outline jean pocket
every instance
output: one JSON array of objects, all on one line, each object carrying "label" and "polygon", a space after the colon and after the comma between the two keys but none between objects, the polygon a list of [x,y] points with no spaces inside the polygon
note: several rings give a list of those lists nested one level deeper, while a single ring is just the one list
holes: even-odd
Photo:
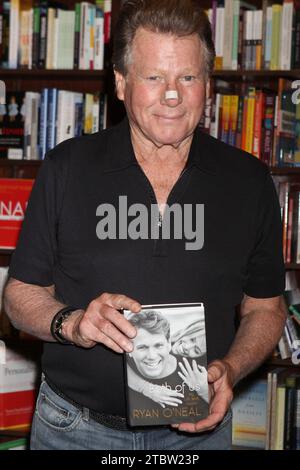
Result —
[{"label": "jean pocket", "polygon": [[80,420],[82,415],[81,411],[76,409],[75,407],[59,396],[48,386],[46,382],[43,382],[40,389],[36,407],[36,414],[42,422],[51,428],[60,431],[71,431],[76,427]]},{"label": "jean pocket", "polygon": [[217,432],[221,429],[223,429],[226,425],[230,423],[231,425],[232,416],[232,412],[231,408],[230,408],[225,415],[223,419],[218,425],[215,429],[214,431]]}]

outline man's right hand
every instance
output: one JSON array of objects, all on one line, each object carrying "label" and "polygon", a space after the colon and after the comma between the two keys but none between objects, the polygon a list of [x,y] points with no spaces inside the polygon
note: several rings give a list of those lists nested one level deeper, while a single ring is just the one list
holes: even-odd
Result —
[{"label": "man's right hand", "polygon": [[130,352],[134,349],[131,340],[136,336],[136,330],[126,318],[120,313],[119,309],[127,309],[135,313],[140,311],[141,305],[136,301],[124,295],[118,294],[103,293],[102,295],[92,301],[86,310],[76,310],[63,324],[62,333],[65,338],[76,345],[85,348],[90,348],[100,343],[118,353]]}]

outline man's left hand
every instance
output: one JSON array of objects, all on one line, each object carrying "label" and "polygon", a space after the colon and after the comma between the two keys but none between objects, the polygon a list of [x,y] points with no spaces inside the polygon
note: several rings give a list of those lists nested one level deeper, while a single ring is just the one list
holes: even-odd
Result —
[{"label": "man's left hand", "polygon": [[233,398],[233,383],[234,383],[232,370],[230,366],[226,361],[216,360],[209,365],[208,370],[208,381],[211,393],[210,410],[208,417],[195,423],[182,423],[173,425],[171,426],[180,431],[191,433],[203,432],[213,430],[223,419],[228,410]]}]

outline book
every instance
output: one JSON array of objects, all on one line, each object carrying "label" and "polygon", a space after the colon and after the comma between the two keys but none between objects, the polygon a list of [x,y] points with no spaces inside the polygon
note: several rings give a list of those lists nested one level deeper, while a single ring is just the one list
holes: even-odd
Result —
[{"label": "book", "polygon": [[30,195],[33,183],[33,180],[29,179],[24,179],[4,178],[0,180],[0,249],[14,249],[16,246],[27,205],[28,200]]},{"label": "book", "polygon": [[232,405],[233,417],[233,445],[264,449],[265,446],[267,419],[267,380],[263,379],[255,379],[251,378],[241,383],[237,388]]},{"label": "book", "polygon": [[36,385],[39,373],[39,369],[38,362],[33,351],[24,350],[24,345],[10,345],[6,342],[0,340],[0,430],[7,429],[26,429],[30,426],[33,414],[36,397]]},{"label": "book", "polygon": [[25,92],[8,92],[6,95],[6,104],[0,104],[0,158],[23,159],[24,128],[25,112]]},{"label": "book", "polygon": [[133,341],[133,351],[125,354],[126,387],[128,422],[130,426],[141,426],[174,424],[182,422],[198,422],[208,416],[208,408],[209,394],[207,378],[207,370],[205,320],[204,306],[202,302],[191,304],[180,304],[144,305],[138,315],[124,309],[124,316],[137,328],[137,334]]}]

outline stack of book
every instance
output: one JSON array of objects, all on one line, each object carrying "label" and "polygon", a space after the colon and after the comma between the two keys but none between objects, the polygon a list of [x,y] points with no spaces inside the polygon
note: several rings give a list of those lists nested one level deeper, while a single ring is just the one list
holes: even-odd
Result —
[{"label": "stack of book", "polygon": [[221,80],[216,80],[215,84],[211,86],[212,91],[211,95],[207,97],[205,113],[200,125],[204,131],[228,144],[235,146],[252,154],[268,165],[276,167],[300,166],[300,104],[298,89],[294,89],[292,81],[280,78],[278,82],[278,89],[277,93],[270,89],[231,83]]},{"label": "stack of book", "polygon": [[300,2],[296,0],[286,0],[282,2],[269,0],[262,0],[262,8],[258,8],[250,3],[242,0],[212,0],[211,8],[206,10],[212,26],[216,52],[216,70],[236,70],[240,69],[249,70],[285,70],[296,69],[300,67]]},{"label": "stack of book", "polygon": [[0,30],[0,67],[14,69],[19,67],[24,68],[102,70],[104,66],[104,45],[110,41],[110,30],[112,0],[99,0],[94,4],[90,2],[77,2],[74,10],[67,10],[57,2],[42,0],[38,1],[28,0],[0,1],[0,24],[2,23]]},{"label": "stack of book", "polygon": [[37,160],[43,158],[47,152],[66,139],[96,132],[106,127],[107,115],[107,96],[101,93],[79,93],[49,88],[44,88],[41,93],[33,92],[9,92],[6,96],[6,105],[0,103],[0,158]]}]

